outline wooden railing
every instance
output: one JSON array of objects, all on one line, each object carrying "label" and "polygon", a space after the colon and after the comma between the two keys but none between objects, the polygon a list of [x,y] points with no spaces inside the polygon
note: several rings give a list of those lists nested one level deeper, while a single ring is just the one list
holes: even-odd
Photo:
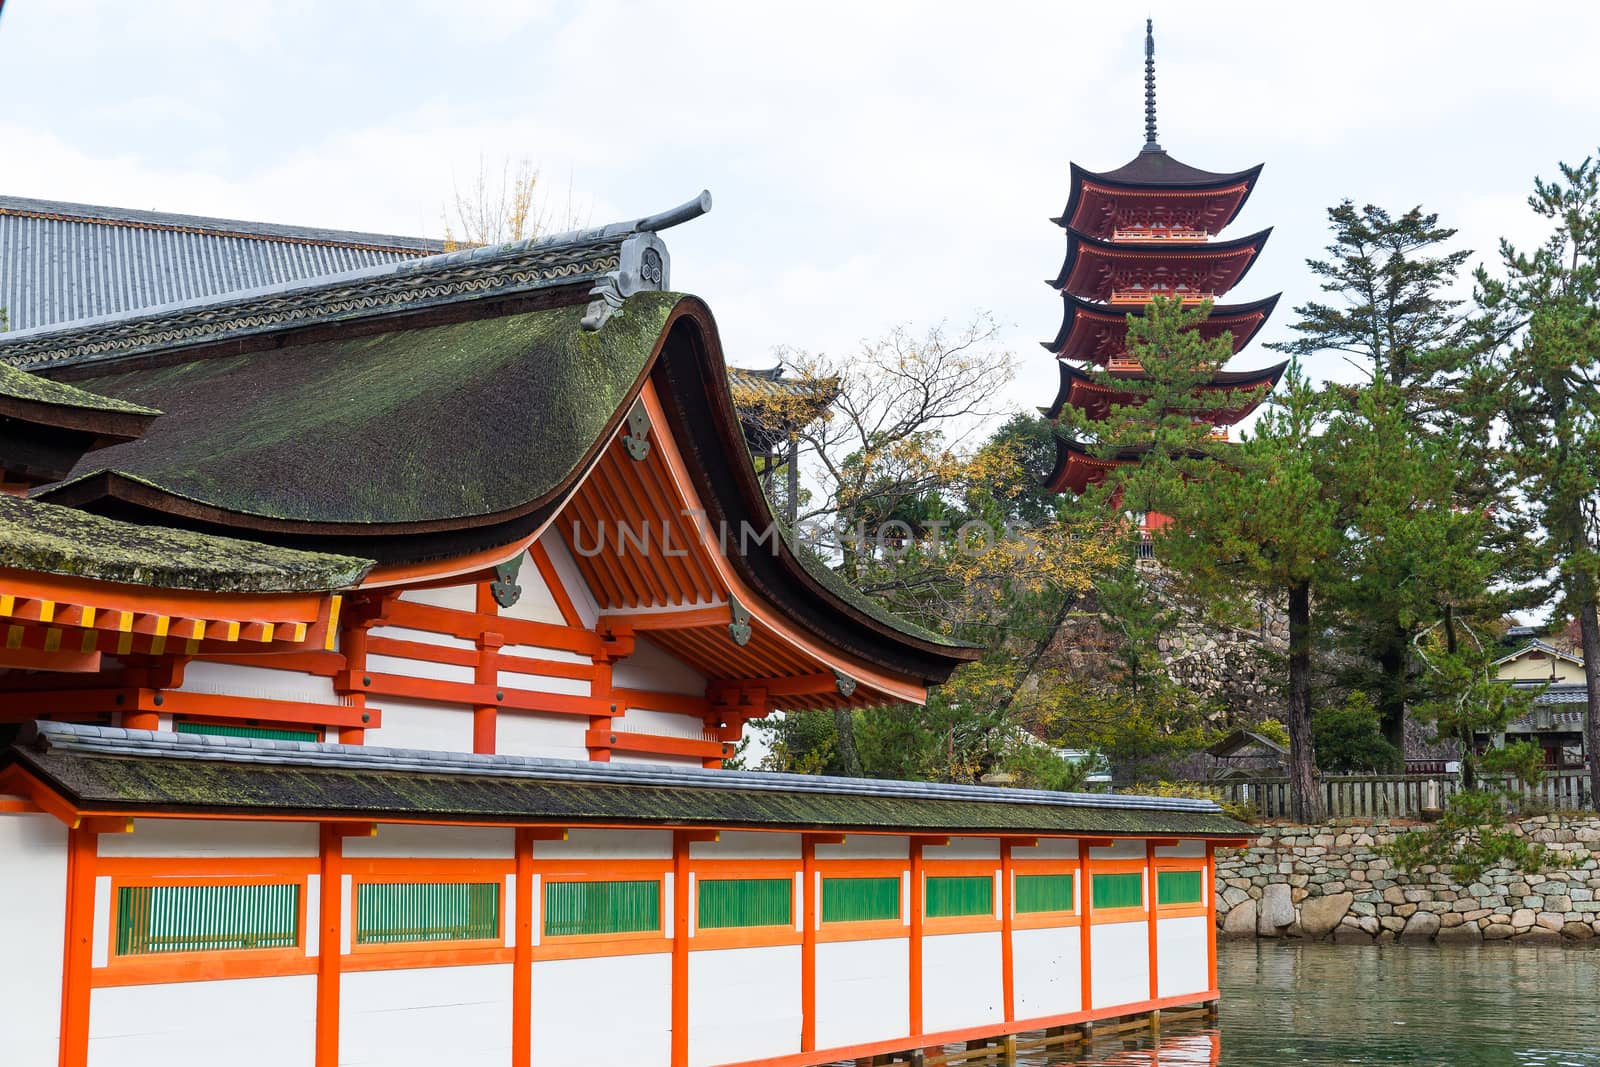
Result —
[{"label": "wooden railing", "polygon": [[[1326,775],[1318,783],[1327,817],[1364,817],[1421,818],[1425,812],[1442,808],[1448,798],[1462,789],[1458,775],[1405,776],[1397,775]],[[1201,783],[1220,794],[1224,802],[1252,807],[1262,819],[1279,819],[1292,817],[1288,778],[1276,777]],[[1594,806],[1588,790],[1587,770],[1548,771],[1540,783],[1519,791],[1527,803],[1555,810],[1590,810]],[[1485,777],[1483,785],[1515,789],[1512,781]]]}]

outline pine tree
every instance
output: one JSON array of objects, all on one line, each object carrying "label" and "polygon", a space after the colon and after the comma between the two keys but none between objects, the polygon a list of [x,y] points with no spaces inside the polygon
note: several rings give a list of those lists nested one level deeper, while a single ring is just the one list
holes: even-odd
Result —
[{"label": "pine tree", "polygon": [[1536,541],[1553,571],[1559,609],[1578,618],[1588,692],[1584,731],[1592,797],[1600,796],[1600,623],[1595,602],[1600,585],[1600,172],[1600,170],[1592,157],[1575,166],[1561,164],[1559,180],[1537,179],[1529,203],[1537,215],[1553,223],[1549,238],[1530,254],[1501,241],[1502,279],[1481,268],[1476,273],[1477,297],[1483,313],[1475,323],[1479,342],[1472,386],[1504,429],[1503,453],[1525,506],[1537,524]]}]

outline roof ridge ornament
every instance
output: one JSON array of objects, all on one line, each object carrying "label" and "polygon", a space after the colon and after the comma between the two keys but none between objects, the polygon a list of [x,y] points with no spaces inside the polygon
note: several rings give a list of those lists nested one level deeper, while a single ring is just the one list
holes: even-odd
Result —
[{"label": "roof ridge ornament", "polygon": [[589,332],[599,331],[613,315],[620,313],[627,297],[639,292],[666,290],[670,284],[670,259],[665,244],[656,236],[657,232],[699,217],[710,210],[712,201],[709,191],[703,190],[698,197],[674,208],[624,224],[624,232],[632,234],[622,242],[618,267],[599,278],[588,294],[591,298],[581,322],[582,329]]},{"label": "roof ridge ornament", "polygon": [[1147,18],[1145,45],[1145,124],[1146,142],[1141,151],[1148,152],[1159,152],[1163,151],[1157,140],[1153,18]]}]

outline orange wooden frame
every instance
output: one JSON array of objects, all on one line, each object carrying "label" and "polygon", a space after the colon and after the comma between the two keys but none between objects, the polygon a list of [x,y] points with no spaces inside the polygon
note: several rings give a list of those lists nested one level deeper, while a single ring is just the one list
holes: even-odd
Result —
[{"label": "orange wooden frame", "polygon": [[[1092,874],[1086,879],[1080,900],[1093,925],[1103,924],[1148,921],[1152,912],[1152,888],[1149,864],[1146,859],[1109,859],[1093,858],[1092,863]],[[1139,873],[1142,877],[1142,904],[1137,907],[1095,908],[1093,904],[1093,875]]]},{"label": "orange wooden frame", "polygon": [[[667,919],[674,902],[667,892],[665,875],[673,870],[673,860],[637,860],[547,859],[534,856],[534,874],[540,878],[540,898],[536,906],[540,917],[539,944],[532,946],[531,957],[535,961],[645,954],[663,954],[671,952],[674,940],[684,934],[673,924],[674,937],[666,937]],[[662,922],[657,930],[622,933],[553,935],[548,932],[543,895],[544,887],[553,883],[587,881],[656,881]],[[673,893],[686,892],[686,887],[679,887],[674,879]]]},{"label": "orange wooden frame", "polygon": [[[855,859],[845,860],[817,859],[815,863],[816,875],[805,891],[816,894],[816,942],[826,943],[911,937],[913,931],[908,919],[915,917],[917,905],[915,887],[908,893],[906,885],[907,861]],[[893,876],[901,884],[899,913],[895,919],[830,922],[823,920],[823,886],[829,878],[885,878]]]},{"label": "orange wooden frame", "polygon": [[[351,950],[343,966],[348,971],[433,967],[510,962],[515,952],[506,945],[506,877],[515,871],[515,860],[371,858],[346,858],[342,872],[351,876],[349,903]],[[362,884],[405,884],[410,883],[488,883],[496,885],[497,931],[488,938],[472,939],[361,944],[357,938],[360,927],[359,889]]]},{"label": "orange wooden frame", "polygon": [[[803,936],[802,924],[798,920],[803,909],[796,895],[797,877],[802,874],[800,861],[783,859],[766,860],[696,859],[691,861],[690,872],[694,878],[695,889],[689,901],[693,932],[689,945],[690,950],[766,947],[802,944]],[[790,886],[790,920],[785,924],[744,927],[704,928],[699,921],[699,885],[702,881],[723,879],[786,879]]]},{"label": "orange wooden frame", "polygon": [[[1024,859],[1013,856],[1011,860],[1011,872],[1010,898],[1012,902],[1012,927],[1019,930],[1052,928],[1076,925],[1082,913],[1086,889],[1079,859],[1069,857]],[[1052,875],[1069,874],[1073,879],[1074,907],[1064,910],[1022,913],[1015,910],[1016,880],[1024,875]]]},{"label": "orange wooden frame", "polygon": [[[1004,923],[1003,913],[1004,888],[999,877],[1002,871],[1002,860],[938,859],[924,857],[922,883],[913,886],[912,907],[923,915],[923,932],[925,936],[945,934],[1000,931]],[[965,877],[985,876],[990,879],[992,887],[991,909],[983,915],[935,917],[926,914],[927,881],[936,877]]]}]

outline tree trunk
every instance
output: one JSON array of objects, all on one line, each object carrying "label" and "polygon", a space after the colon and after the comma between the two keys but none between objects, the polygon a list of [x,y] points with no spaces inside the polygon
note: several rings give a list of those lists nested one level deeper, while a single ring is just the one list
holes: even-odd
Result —
[{"label": "tree trunk", "polygon": [[1322,806],[1316,779],[1314,743],[1312,729],[1311,668],[1311,611],[1309,582],[1302,582],[1290,588],[1288,601],[1289,647],[1288,667],[1289,672],[1288,730],[1290,741],[1290,787],[1293,816],[1298,823],[1311,823],[1320,820]]},{"label": "tree trunk", "polygon": [[[1462,746],[1462,757],[1461,761],[1462,785],[1464,790],[1475,790],[1477,785],[1474,744],[1475,738],[1470,727],[1464,727],[1459,730],[1460,735],[1457,739]],[[1453,658],[1458,652],[1459,646],[1452,605],[1445,605],[1443,619],[1447,654]]]},{"label": "tree trunk", "polygon": [[854,733],[853,709],[849,707],[834,708],[835,746],[835,755],[839,774],[849,777],[861,777],[863,773]]},{"label": "tree trunk", "polygon": [[1585,578],[1578,583],[1582,590],[1578,611],[1587,693],[1586,712],[1584,722],[1584,749],[1589,772],[1589,807],[1600,797],[1600,618],[1597,613],[1593,583]]},{"label": "tree trunk", "polygon": [[1381,731],[1386,740],[1404,756],[1404,728],[1405,724],[1407,676],[1410,660],[1405,634],[1396,627],[1389,640],[1379,650],[1377,660],[1381,675],[1380,691],[1377,700]]}]

